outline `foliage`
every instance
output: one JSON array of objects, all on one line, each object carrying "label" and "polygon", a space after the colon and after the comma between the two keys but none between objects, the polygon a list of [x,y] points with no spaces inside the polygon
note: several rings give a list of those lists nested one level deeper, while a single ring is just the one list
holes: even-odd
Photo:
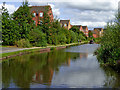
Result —
[{"label": "foliage", "polygon": [[[42,23],[42,24],[39,25],[43,28],[42,29],[43,33],[46,33],[47,37],[48,36],[51,34],[51,29],[50,31],[51,26],[51,22],[52,22],[50,19],[49,15],[47,14],[48,12],[48,7],[46,7],[46,11],[42,12],[44,13],[44,17],[41,19]],[[48,41],[48,37],[47,38]]]},{"label": "foliage", "polygon": [[91,37],[93,37],[93,33],[90,31],[89,33],[88,31],[88,36]]},{"label": "foliage", "polygon": [[79,35],[79,28],[75,26],[74,26],[71,28],[69,29],[72,30],[74,32],[78,33]]},{"label": "foliage", "polygon": [[78,40],[86,40],[86,38],[85,34],[81,31],[79,31],[79,28],[75,26],[74,26],[69,30],[73,30],[71,31],[75,32],[76,35]]},{"label": "foliage", "polygon": [[71,36],[71,40],[70,43],[72,43],[77,42],[77,38],[75,33],[74,32],[70,30],[71,31],[69,31]]},{"label": "foliage", "polygon": [[31,45],[28,39],[24,40],[26,39],[22,39],[20,40],[15,42],[15,44],[16,46],[26,48],[27,46],[27,48],[31,47]]},{"label": "foliage", "polygon": [[[101,63],[106,64],[114,65],[118,63],[116,62],[120,60],[120,27],[119,22],[113,22],[115,23],[110,22],[112,23],[108,23],[105,30],[103,35],[101,39],[101,46],[97,51],[98,55],[97,53],[97,56],[98,59]],[[115,18],[119,21],[118,19],[120,18]]]},{"label": "foliage", "polygon": [[[72,27],[71,30],[67,30],[67,29],[63,27],[62,28],[58,19],[51,20],[51,19],[48,14],[49,8],[50,7],[45,7],[46,10],[43,12],[44,17],[43,18],[39,18],[40,22],[39,24],[38,22],[37,28],[34,24],[32,18],[32,14],[30,12],[30,8],[28,7],[28,3],[26,0],[25,3],[24,1],[20,7],[19,7],[17,11],[16,11],[11,15],[9,15],[8,11],[3,6],[2,11],[3,11],[2,16],[3,20],[2,21],[2,28],[3,30],[2,35],[3,43],[1,44],[8,45],[17,45],[19,47],[29,47],[31,43],[32,46],[46,46],[48,44],[56,45],[61,44],[67,44],[75,42],[78,40],[86,40],[86,37],[83,32],[79,31],[80,30],[76,27]],[[23,42],[24,44],[21,43]],[[26,44],[28,45],[23,45]]]},{"label": "foliage", "polygon": [[59,32],[58,35],[59,33],[58,40],[60,44],[65,44],[67,39],[64,33]]},{"label": "foliage", "polygon": [[29,39],[30,35],[29,37],[29,33],[33,27],[32,23],[33,25],[32,16],[30,13],[30,10],[28,6],[28,2],[26,1],[27,2],[23,2],[21,6],[20,6],[18,10],[13,13],[13,18],[16,22],[16,26],[20,27],[19,28],[19,30],[20,38],[22,38]]},{"label": "foliage", "polygon": [[46,34],[41,31],[41,27],[37,26],[39,27],[35,27],[34,30],[33,29],[30,33],[31,38],[30,36],[30,41],[33,45],[34,46],[46,46],[47,45]]},{"label": "foliage", "polygon": [[18,28],[15,24],[16,22],[15,21],[10,18],[12,17],[10,17],[7,9],[4,8],[6,7],[2,7],[2,39],[3,43],[1,44],[6,45],[14,45],[15,40],[18,40],[19,38],[19,33]]}]

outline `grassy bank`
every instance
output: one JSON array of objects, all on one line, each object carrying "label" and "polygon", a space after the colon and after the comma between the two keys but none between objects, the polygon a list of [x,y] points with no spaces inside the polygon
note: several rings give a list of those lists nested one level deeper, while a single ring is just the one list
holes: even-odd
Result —
[{"label": "grassy bank", "polygon": [[88,43],[88,41],[85,41],[80,43],[75,43],[60,45],[56,45],[58,46],[53,45],[49,45],[46,47],[40,47],[34,48],[36,47],[24,50],[15,51],[15,52],[4,53],[0,54],[0,60],[2,60],[13,57],[26,54],[36,52],[48,52],[52,50],[60,49],[65,48],[71,46],[79,45],[83,44]]}]

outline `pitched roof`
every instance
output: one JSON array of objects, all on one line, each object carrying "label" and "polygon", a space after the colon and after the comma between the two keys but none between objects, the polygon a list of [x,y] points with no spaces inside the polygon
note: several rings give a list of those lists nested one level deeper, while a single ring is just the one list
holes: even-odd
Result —
[{"label": "pitched roof", "polygon": [[60,23],[65,23],[63,24],[68,23],[71,21],[69,20],[60,20]]},{"label": "pitched roof", "polygon": [[34,11],[37,13],[39,13],[41,11],[47,11],[47,8],[51,9],[51,6],[49,5],[45,5],[47,6],[30,6],[30,10],[31,12]]},{"label": "pitched roof", "polygon": [[100,31],[104,28],[94,28],[94,30],[99,30]]}]

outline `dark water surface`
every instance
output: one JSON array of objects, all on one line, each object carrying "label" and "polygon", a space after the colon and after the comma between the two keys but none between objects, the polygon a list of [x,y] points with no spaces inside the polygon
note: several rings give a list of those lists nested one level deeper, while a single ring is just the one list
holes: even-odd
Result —
[{"label": "dark water surface", "polygon": [[2,64],[2,87],[5,88],[48,88],[52,87],[61,88],[103,88],[101,87],[115,88],[120,87],[120,74],[119,74],[111,69],[109,68],[104,68],[100,67],[100,66],[96,57],[96,56],[93,55],[94,50],[100,45],[97,44],[87,44],[83,45],[70,47],[66,49],[58,50],[46,53],[41,53],[37,52],[21,56],[19,56],[12,58],[7,61],[4,61]]}]

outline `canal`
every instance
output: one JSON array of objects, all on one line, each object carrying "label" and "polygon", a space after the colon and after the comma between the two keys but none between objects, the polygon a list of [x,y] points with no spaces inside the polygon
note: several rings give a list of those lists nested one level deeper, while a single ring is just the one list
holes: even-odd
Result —
[{"label": "canal", "polygon": [[86,44],[82,45],[69,47],[68,48],[54,51],[43,53],[36,52],[34,53],[24,55],[11,58],[8,60],[2,62],[2,87],[5,88],[117,88],[119,87],[120,89],[120,74],[109,68],[104,68],[100,66],[98,61],[95,55],[93,55],[93,52],[100,46],[97,44]]}]

